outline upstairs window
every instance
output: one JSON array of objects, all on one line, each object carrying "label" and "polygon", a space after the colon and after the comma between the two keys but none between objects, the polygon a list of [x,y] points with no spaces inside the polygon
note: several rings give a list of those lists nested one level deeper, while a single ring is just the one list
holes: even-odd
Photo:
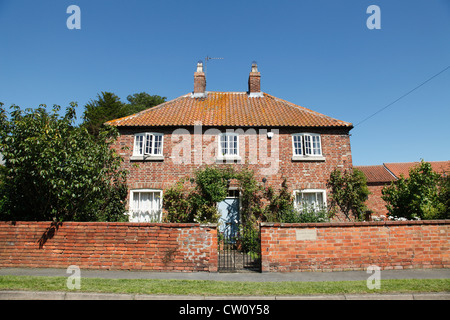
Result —
[{"label": "upstairs window", "polygon": [[312,156],[321,157],[322,155],[321,139],[320,134],[308,133],[293,134],[293,155],[299,157]]},{"label": "upstairs window", "polygon": [[162,156],[163,134],[157,133],[138,133],[140,134],[135,134],[134,143],[133,156]]},{"label": "upstairs window", "polygon": [[219,157],[227,158],[228,157],[238,157],[239,155],[239,138],[238,134],[234,133],[222,133],[219,137]]}]

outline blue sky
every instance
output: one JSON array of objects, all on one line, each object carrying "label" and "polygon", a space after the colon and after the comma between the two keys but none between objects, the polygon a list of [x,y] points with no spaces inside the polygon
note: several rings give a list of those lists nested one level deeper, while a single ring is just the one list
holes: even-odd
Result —
[{"label": "blue sky", "polygon": [[[196,62],[208,56],[225,58],[208,62],[207,91],[246,91],[251,62],[256,60],[262,76],[262,91],[336,118],[356,124],[387,105],[450,65],[450,0],[386,0],[234,1],[210,1],[78,0],[0,0],[0,100],[7,107],[15,103],[23,108],[36,107],[40,104],[67,106],[71,100],[79,103],[79,119],[86,103],[102,91],[112,91],[125,102],[127,95],[143,91],[172,99],[192,91]],[[450,68],[398,102],[357,126],[350,132],[354,165],[371,165],[386,162],[433,161],[450,160]],[[70,30],[66,27],[67,7],[73,4],[81,8],[81,30]],[[381,29],[369,30],[366,25],[368,6],[375,4],[381,8]]]}]

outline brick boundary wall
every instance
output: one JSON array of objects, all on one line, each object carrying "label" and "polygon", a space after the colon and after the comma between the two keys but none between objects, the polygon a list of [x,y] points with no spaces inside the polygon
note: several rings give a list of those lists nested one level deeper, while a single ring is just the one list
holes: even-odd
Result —
[{"label": "brick boundary wall", "polygon": [[450,268],[449,234],[450,220],[431,220],[427,221],[364,222],[346,223],[319,223],[297,224],[261,223],[261,229],[262,272],[321,271],[364,270],[371,265],[376,265],[382,269],[444,268]]},{"label": "brick boundary wall", "polygon": [[198,271],[217,272],[217,225],[205,225],[185,223],[125,223],[89,222],[66,222],[56,225],[49,222],[8,222],[0,221],[0,267],[27,267],[66,268],[70,265],[76,265],[83,269],[140,270],[189,272]]},{"label": "brick boundary wall", "polygon": [[[29,267],[66,268],[70,265],[76,265],[83,269],[140,270],[191,272],[198,271],[217,272],[218,260],[217,235],[217,225],[212,225],[165,223],[139,223],[67,222],[56,225],[49,222],[0,222],[0,267]],[[450,268],[449,232],[450,220],[428,221],[319,223],[294,224],[261,223],[261,232],[262,272],[365,270],[370,265],[376,265],[383,269],[434,268]]]}]

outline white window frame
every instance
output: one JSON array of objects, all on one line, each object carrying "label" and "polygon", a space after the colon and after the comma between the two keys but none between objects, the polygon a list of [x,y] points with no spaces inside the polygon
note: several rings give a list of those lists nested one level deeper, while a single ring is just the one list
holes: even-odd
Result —
[{"label": "white window frame", "polygon": [[[162,222],[162,206],[163,194],[162,190],[156,189],[131,189],[130,192],[130,200],[129,211],[128,213],[130,222]],[[151,202],[155,201],[154,199],[154,195],[159,193],[159,208],[154,208],[150,214],[143,212],[136,207],[134,198],[135,194],[139,194],[139,197],[141,196],[142,193],[151,193],[153,194]],[[139,198],[138,202],[141,203],[141,199]]]},{"label": "white window frame", "polygon": [[322,153],[322,146],[321,135],[316,133],[297,133],[292,135],[292,154],[293,152],[292,160],[298,160],[309,161],[313,160],[318,161],[324,161],[325,159]]},{"label": "white window frame", "polygon": [[[327,204],[326,191],[325,189],[304,189],[302,190],[294,190],[294,207],[299,210],[302,210],[302,204],[297,201],[297,197],[300,193],[300,195],[307,194],[315,194],[316,198],[316,202],[313,207],[314,211],[318,211],[323,208]],[[318,193],[322,194],[322,202],[324,203],[317,203],[317,194],[320,194]]]},{"label": "white window frame", "polygon": [[[136,133],[134,136],[132,160],[138,160],[155,159],[162,160],[163,156],[164,134],[160,133],[150,132],[144,132],[140,133]],[[160,137],[161,141],[160,142],[159,152],[155,152],[157,148],[155,146],[155,137]],[[142,145],[138,147],[138,139],[142,140]],[[148,145],[151,140],[151,146]]]},{"label": "white window frame", "polygon": [[[218,134],[218,154],[217,159],[220,160],[239,160],[241,159],[240,155],[239,140],[239,134],[234,132],[227,132],[223,133]],[[233,143],[236,143],[236,146],[232,148],[228,145],[230,142],[229,137],[236,137],[236,141],[233,141]],[[222,147],[222,138],[226,137],[226,151],[225,153]],[[230,154],[226,152],[230,151],[235,149],[236,153]]]}]

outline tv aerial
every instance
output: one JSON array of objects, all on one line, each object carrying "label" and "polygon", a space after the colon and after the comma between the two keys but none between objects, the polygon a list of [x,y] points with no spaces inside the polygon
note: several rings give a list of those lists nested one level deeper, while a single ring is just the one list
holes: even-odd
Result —
[{"label": "tv aerial", "polygon": [[204,68],[204,72],[206,76],[207,68],[207,61],[212,60],[222,60],[225,58],[217,57],[212,57],[206,56],[205,59]]}]

